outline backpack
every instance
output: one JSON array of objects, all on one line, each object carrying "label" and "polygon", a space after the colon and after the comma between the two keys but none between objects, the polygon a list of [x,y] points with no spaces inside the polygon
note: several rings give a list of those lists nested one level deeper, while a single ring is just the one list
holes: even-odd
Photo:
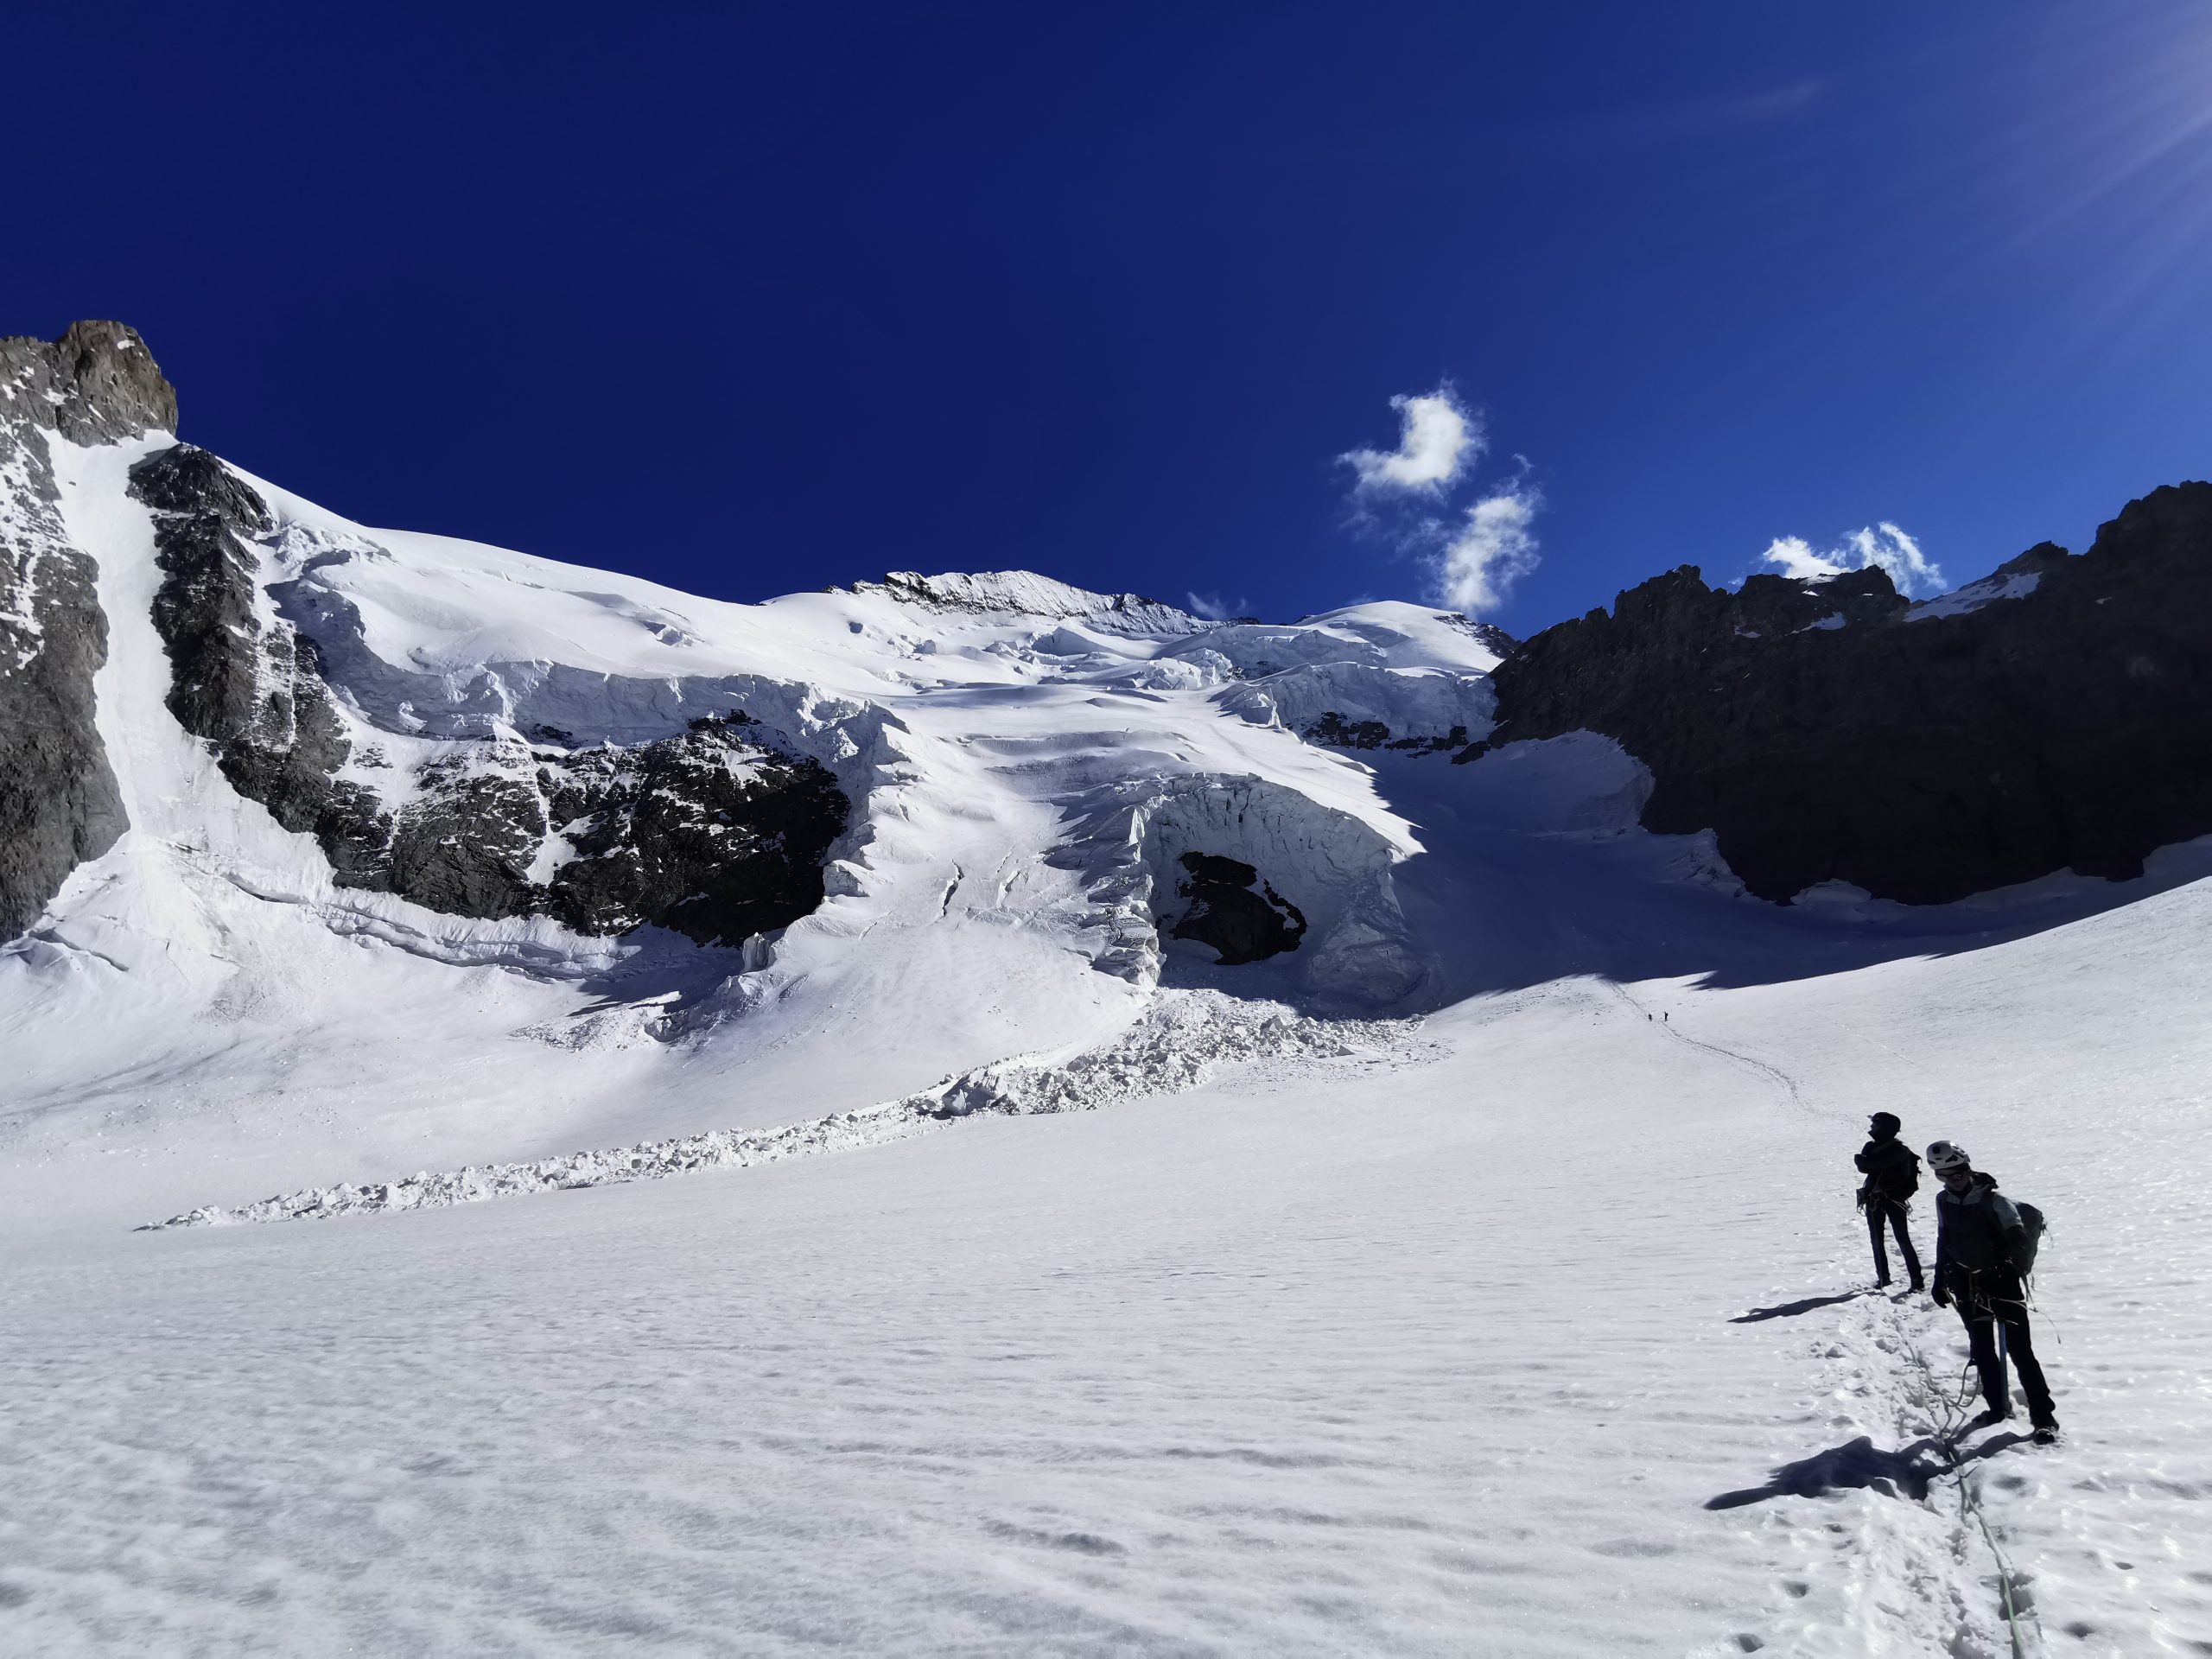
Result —
[{"label": "backpack", "polygon": [[1918,1156],[1898,1142],[1891,1141],[1904,1152],[1904,1160],[1901,1164],[1894,1159],[1887,1160],[1885,1166],[1868,1175],[1865,1189],[1903,1205],[1916,1193],[1919,1185],[1921,1161]]},{"label": "backpack", "polygon": [[2044,1212],[2036,1205],[2022,1201],[2014,1201],[2014,1207],[2021,1221],[2023,1231],[2023,1243],[2016,1266],[2024,1280],[2034,1271],[2040,1243],[2048,1225]]}]

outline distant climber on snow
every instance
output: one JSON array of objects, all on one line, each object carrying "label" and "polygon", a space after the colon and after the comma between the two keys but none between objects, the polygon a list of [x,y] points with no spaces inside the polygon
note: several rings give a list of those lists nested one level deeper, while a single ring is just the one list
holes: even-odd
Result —
[{"label": "distant climber on snow", "polygon": [[2032,1346],[2024,1281],[2031,1269],[2042,1227],[2040,1213],[2031,1206],[2018,1206],[1998,1192],[1996,1179],[1973,1167],[1967,1151],[1951,1142],[1939,1140],[1927,1148],[1927,1164],[1944,1183],[1936,1199],[1939,1230],[1932,1299],[1939,1306],[1955,1305],[1967,1328],[1972,1358],[1979,1372],[1987,1408],[1973,1427],[2006,1420],[2012,1414],[2005,1362],[2008,1355],[2018,1370],[2037,1442],[2055,1441],[2058,1428],[2052,1398]]},{"label": "distant climber on snow", "polygon": [[1897,1139],[1901,1120],[1889,1112],[1878,1112],[1871,1116],[1869,1141],[1853,1161],[1865,1178],[1858,1192],[1858,1203],[1868,1223],[1878,1288],[1891,1284],[1885,1235],[1885,1225],[1893,1231],[1909,1277],[1909,1289],[1916,1293],[1923,1288],[1923,1269],[1908,1229],[1910,1202],[1918,1187],[1920,1158]]}]

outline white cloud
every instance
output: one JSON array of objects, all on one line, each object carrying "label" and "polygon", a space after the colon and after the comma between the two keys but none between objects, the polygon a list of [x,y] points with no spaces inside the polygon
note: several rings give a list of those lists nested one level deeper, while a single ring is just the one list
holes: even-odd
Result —
[{"label": "white cloud", "polygon": [[1874,527],[1854,531],[1848,539],[1863,566],[1878,565],[1888,571],[1901,592],[1938,591],[1944,582],[1941,569],[1925,556],[1916,540],[1892,523],[1883,521]]},{"label": "white cloud", "polygon": [[1487,495],[1466,509],[1464,521],[1437,557],[1435,572],[1439,594],[1446,604],[1474,618],[1502,603],[1511,586],[1538,563],[1537,543],[1529,530],[1541,501],[1538,492],[1519,482]]},{"label": "white cloud", "polygon": [[1399,448],[1392,453],[1358,448],[1338,457],[1356,471],[1357,491],[1402,490],[1436,494],[1449,487],[1484,451],[1485,437],[1479,417],[1461,404],[1448,383],[1429,394],[1394,396],[1390,404],[1400,412],[1402,427]]},{"label": "white cloud", "polygon": [[1817,581],[1844,573],[1846,568],[1819,556],[1802,537],[1776,537],[1762,556],[1763,562],[1777,567],[1784,576],[1798,581]]},{"label": "white cloud", "polygon": [[1512,586],[1538,563],[1538,544],[1530,529],[1542,500],[1528,481],[1529,463],[1516,455],[1516,473],[1510,480],[1476,486],[1474,470],[1489,448],[1482,415],[1465,404],[1447,381],[1430,393],[1400,395],[1390,401],[1401,417],[1401,440],[1396,451],[1355,450],[1338,457],[1355,471],[1350,524],[1363,533],[1395,542],[1401,554],[1416,555],[1427,568],[1433,600],[1474,617],[1502,605]]},{"label": "white cloud", "polygon": [[1193,615],[1211,621],[1223,621],[1249,613],[1249,601],[1242,596],[1233,603],[1226,601],[1218,592],[1200,593],[1190,590],[1186,594],[1186,609]]},{"label": "white cloud", "polygon": [[1914,538],[1892,522],[1885,521],[1850,532],[1835,547],[1817,552],[1802,537],[1777,537],[1761,556],[1764,563],[1776,566],[1788,578],[1813,582],[1874,566],[1885,569],[1900,593],[1913,594],[1937,592],[1944,586],[1941,569],[1927,558]]}]

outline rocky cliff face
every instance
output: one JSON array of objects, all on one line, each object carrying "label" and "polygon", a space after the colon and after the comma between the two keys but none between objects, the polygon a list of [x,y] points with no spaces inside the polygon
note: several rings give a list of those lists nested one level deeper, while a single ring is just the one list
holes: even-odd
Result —
[{"label": "rocky cliff face", "polygon": [[88,445],[177,429],[177,397],[136,331],[118,322],[91,320],[76,322],[60,338],[48,342],[27,336],[0,338],[0,386],[5,386],[4,412],[50,429],[76,443]]},{"label": "rocky cliff face", "polygon": [[684,735],[626,750],[608,747],[543,760],[538,780],[573,855],[550,882],[548,908],[582,932],[615,933],[650,921],[703,943],[740,944],[751,934],[770,932],[816,909],[823,898],[823,867],[830,844],[846,828],[849,804],[827,770],[813,760],[783,756],[747,734],[748,718],[736,711],[727,717],[696,719]]},{"label": "rocky cliff face", "polygon": [[1910,606],[1877,569],[1811,584],[1761,575],[1733,592],[1709,588],[1687,566],[1620,594],[1615,606],[1539,633],[1496,670],[1499,727],[1460,760],[1504,743],[1586,729],[1613,736],[1654,774],[1642,823],[1657,832],[1715,831],[1720,850],[1752,893],[1778,901],[1832,879],[1907,902],[1939,902],[2064,869],[2115,878],[2134,875],[2154,848],[2212,831],[2212,485],[2164,487],[2129,505],[2079,557],[2046,543],[1958,594]]},{"label": "rocky cliff face", "polygon": [[358,785],[340,785],[334,777],[352,747],[316,665],[313,646],[286,623],[266,613],[251,538],[270,528],[270,518],[260,498],[205,450],[181,444],[140,461],[131,470],[131,493],[153,512],[157,563],[162,575],[152,613],[172,664],[167,706],[187,732],[209,741],[226,776],[241,793],[264,804],[287,830],[316,832],[342,874],[361,867],[371,848],[385,838],[374,823],[378,810]]},{"label": "rocky cliff face", "polygon": [[662,925],[702,944],[730,944],[785,925],[820,905],[826,852],[847,824],[848,800],[817,761],[784,753],[741,711],[695,720],[683,734],[639,745],[572,747],[561,733],[448,739],[403,769],[386,758],[385,743],[353,727],[324,680],[313,642],[282,616],[264,586],[257,541],[272,525],[261,498],[209,453],[180,444],[133,467],[130,489],[152,511],[161,582],[153,614],[172,664],[168,708],[187,731],[206,741],[227,780],[290,830],[315,835],[340,885],[392,893],[443,913],[487,918],[546,913],[588,935]]},{"label": "rocky cliff face", "polygon": [[88,321],[51,342],[26,337],[0,338],[0,940],[29,926],[77,864],[106,851],[128,824],[95,720],[93,676],[106,660],[107,628],[97,596],[94,561],[70,543],[59,509],[47,435],[92,445],[175,427],[175,396],[135,333],[119,324]]}]

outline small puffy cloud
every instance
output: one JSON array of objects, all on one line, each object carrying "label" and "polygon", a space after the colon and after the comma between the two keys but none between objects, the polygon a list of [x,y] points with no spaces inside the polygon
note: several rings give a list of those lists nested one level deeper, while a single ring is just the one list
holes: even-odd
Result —
[{"label": "small puffy cloud", "polygon": [[1218,622],[1249,614],[1249,602],[1242,596],[1232,604],[1225,601],[1218,592],[1200,593],[1190,590],[1186,594],[1186,608],[1191,613],[1202,619]]},{"label": "small puffy cloud", "polygon": [[1390,403],[1401,416],[1400,446],[1392,453],[1363,448],[1348,452],[1338,458],[1355,470],[1358,492],[1399,490],[1435,494],[1447,489],[1484,452],[1485,438],[1479,417],[1463,405],[1448,383],[1430,394],[1394,396]]},{"label": "small puffy cloud", "polygon": [[1900,594],[1916,594],[1939,591],[1944,583],[1940,568],[1927,558],[1915,539],[1894,523],[1885,521],[1848,533],[1833,548],[1817,551],[1801,537],[1776,537],[1761,558],[1793,580],[1817,581],[1864,569],[1878,567],[1887,572]]},{"label": "small puffy cloud", "polygon": [[1762,556],[1763,562],[1776,566],[1783,575],[1796,581],[1818,581],[1845,573],[1847,568],[1817,554],[1802,537],[1785,537],[1774,539]]},{"label": "small puffy cloud", "polygon": [[1512,585],[1538,563],[1538,547],[1530,528],[1541,503],[1539,493],[1522,481],[1478,499],[1470,506],[1434,561],[1437,592],[1446,605],[1475,618],[1501,604]]}]

